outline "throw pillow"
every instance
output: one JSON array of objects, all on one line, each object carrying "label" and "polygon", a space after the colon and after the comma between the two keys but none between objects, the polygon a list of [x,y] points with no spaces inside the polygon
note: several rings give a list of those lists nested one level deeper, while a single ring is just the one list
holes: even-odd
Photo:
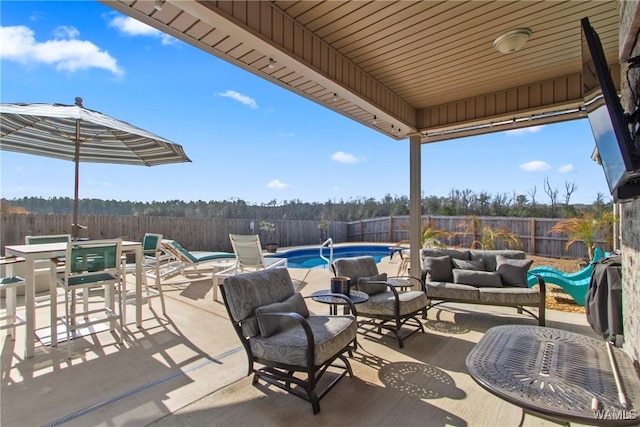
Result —
[{"label": "throw pillow", "polygon": [[454,283],[469,285],[480,288],[481,287],[503,287],[501,280],[500,274],[496,272],[491,272],[471,270],[453,269]]},{"label": "throw pillow", "polygon": [[[274,313],[278,312],[289,313],[297,313],[306,318],[309,317],[309,312],[301,293],[296,293],[284,301],[270,304],[265,306],[259,307],[255,310],[256,315],[268,313]],[[266,316],[262,317],[258,316],[257,319],[260,332],[262,337],[266,338],[279,332],[287,328],[295,326],[299,324],[297,320],[283,316]]]},{"label": "throw pillow", "polygon": [[461,260],[453,258],[451,259],[454,268],[468,270],[485,271],[485,264],[482,259],[478,260]]},{"label": "throw pillow", "polygon": [[374,276],[362,277],[358,278],[357,282],[358,286],[358,290],[366,293],[369,295],[374,295],[386,291],[388,287],[385,283],[366,283],[369,282],[385,282],[387,279],[387,273],[382,273]]},{"label": "throw pillow", "polygon": [[496,258],[497,266],[496,271],[500,274],[503,284],[509,286],[522,287],[527,288],[527,272],[534,260],[528,259],[521,260],[519,259],[511,259],[498,255]]},{"label": "throw pillow", "polygon": [[448,255],[437,257],[423,257],[423,268],[430,271],[426,278],[427,281],[438,282],[452,282],[453,278],[452,273],[452,268],[451,257]]}]

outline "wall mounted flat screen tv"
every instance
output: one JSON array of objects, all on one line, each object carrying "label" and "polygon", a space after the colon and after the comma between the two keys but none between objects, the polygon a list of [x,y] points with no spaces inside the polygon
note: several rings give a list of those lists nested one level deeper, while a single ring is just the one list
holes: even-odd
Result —
[{"label": "wall mounted flat screen tv", "polygon": [[598,153],[610,191],[615,201],[634,198],[640,196],[640,159],[629,126],[608,68],[603,49],[599,37],[590,24],[588,18],[583,18],[581,22],[582,28],[582,62],[583,96],[588,117],[594,136]]}]

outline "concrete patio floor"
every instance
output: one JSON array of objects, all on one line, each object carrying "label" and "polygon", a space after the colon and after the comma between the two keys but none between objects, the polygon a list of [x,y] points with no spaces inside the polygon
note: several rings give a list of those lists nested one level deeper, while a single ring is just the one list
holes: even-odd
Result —
[{"label": "concrete patio floor", "polygon": [[[448,305],[430,311],[425,324],[425,333],[412,336],[400,350],[392,337],[359,337],[360,347],[352,359],[354,377],[343,379],[321,402],[321,412],[314,416],[309,403],[273,387],[251,386],[251,377],[247,377],[247,358],[220,302],[213,302],[211,272],[201,269],[201,274],[173,277],[165,288],[168,316],[161,315],[159,299],[153,298],[153,309],[145,304],[142,329],[136,329],[134,307],[128,304],[128,324],[124,345],[118,345],[111,332],[107,331],[73,340],[73,359],[68,360],[65,345],[51,347],[36,343],[35,358],[23,359],[23,330],[19,328],[15,342],[2,332],[0,403],[0,425],[7,427],[47,425],[82,426],[276,426],[280,425],[423,426],[488,426],[519,425],[521,410],[485,391],[470,378],[465,367],[465,357],[488,328],[503,324],[538,324],[532,317],[517,314],[514,309],[484,306]],[[328,287],[330,275],[328,270],[288,269],[302,295]],[[583,315],[549,310],[547,326],[574,331],[596,337]],[[395,275],[399,261],[386,258],[379,264],[379,271]],[[524,426],[551,426],[557,424],[527,415]],[[48,307],[37,309],[38,327],[48,326]],[[329,307],[307,299],[311,312],[326,313]]]}]

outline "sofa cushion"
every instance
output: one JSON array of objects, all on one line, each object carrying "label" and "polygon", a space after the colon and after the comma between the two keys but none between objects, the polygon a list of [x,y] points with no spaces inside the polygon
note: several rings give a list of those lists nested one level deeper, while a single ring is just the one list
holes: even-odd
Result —
[{"label": "sofa cushion", "polygon": [[[296,293],[284,301],[259,307],[255,311],[256,315],[279,312],[290,313],[294,312],[299,314],[305,318],[309,318],[309,312],[301,293]],[[297,320],[283,316],[265,316],[257,318],[261,336],[266,338],[283,330],[299,324]]]},{"label": "sofa cushion", "polygon": [[[366,301],[356,306],[357,314],[364,317],[371,316],[393,316],[395,308],[396,300],[393,291],[388,291],[373,295]],[[428,302],[427,297],[423,291],[404,291],[398,293],[398,298],[400,302],[399,307],[401,316],[416,312],[426,307]]]},{"label": "sofa cushion", "polygon": [[481,287],[501,287],[503,286],[501,281],[500,274],[496,272],[492,272],[472,270],[454,269],[453,270],[454,283],[470,285],[480,288]]},{"label": "sofa cushion", "polygon": [[461,260],[452,258],[451,261],[453,265],[453,268],[466,270],[485,271],[485,265],[483,259],[477,260]]},{"label": "sofa cushion", "polygon": [[486,271],[496,271],[497,265],[496,257],[499,255],[511,259],[525,259],[526,255],[524,251],[516,250],[471,250],[470,253],[470,260],[478,260],[482,259],[485,263],[485,267]]},{"label": "sofa cushion", "polygon": [[512,259],[506,258],[500,255],[496,255],[497,267],[496,271],[500,274],[502,283],[507,286],[512,286],[525,288],[528,287],[527,280],[527,272],[534,260],[528,259],[523,260],[517,259]]},{"label": "sofa cushion", "polygon": [[540,295],[539,290],[532,288],[504,287],[500,288],[490,288],[479,288],[479,298],[480,302],[488,304],[509,305],[539,306],[540,302]]},{"label": "sofa cushion", "polygon": [[357,285],[358,290],[366,293],[371,296],[387,290],[388,286],[384,283],[367,283],[370,282],[385,282],[387,279],[387,273],[381,273],[380,274],[372,276],[361,277],[357,279]]},{"label": "sofa cushion", "polygon": [[[358,325],[353,315],[341,315],[335,316],[313,315],[306,318],[311,329],[315,344],[315,352],[313,356],[316,365],[320,365],[329,359],[355,339]],[[300,343],[306,343],[306,337],[302,328],[290,328],[268,338],[257,336],[249,340],[253,356],[268,360],[275,360],[297,366],[305,366],[307,362],[307,346]]]},{"label": "sofa cushion", "polygon": [[343,258],[339,258],[333,261],[332,267],[336,276],[342,276],[350,278],[352,284],[357,285],[358,278],[363,277],[368,277],[377,275],[379,273],[375,259],[369,255],[365,256]]},{"label": "sofa cushion", "polygon": [[478,288],[468,285],[445,282],[426,282],[427,296],[428,298],[436,300],[451,300],[475,302],[479,301],[479,295]]},{"label": "sofa cushion", "polygon": [[452,258],[470,260],[470,254],[469,250],[462,250],[442,248],[423,248],[421,251],[421,257],[438,257],[448,255]]},{"label": "sofa cushion", "polygon": [[433,257],[431,256],[423,257],[423,268],[429,271],[425,280],[428,281],[436,281],[451,282],[453,281],[451,258],[448,254],[443,256]]}]

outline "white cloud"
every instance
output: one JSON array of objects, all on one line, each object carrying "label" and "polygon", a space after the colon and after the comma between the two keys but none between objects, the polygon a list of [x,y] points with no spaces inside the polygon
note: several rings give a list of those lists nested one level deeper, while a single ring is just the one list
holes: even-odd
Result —
[{"label": "white cloud", "polygon": [[559,167],[558,170],[559,173],[569,173],[574,171],[575,169],[575,167],[571,164],[567,164]]},{"label": "white cloud", "polygon": [[359,159],[352,154],[343,152],[344,151],[336,151],[331,157],[332,160],[341,163],[346,163],[350,164],[357,163],[365,160],[364,159],[364,158]]},{"label": "white cloud", "polygon": [[549,170],[551,167],[548,163],[543,161],[537,160],[533,161],[521,164],[519,167],[524,170],[529,172],[544,171]]},{"label": "white cloud", "polygon": [[59,39],[77,39],[80,33],[79,32],[75,27],[63,26],[59,26],[61,27],[57,27],[54,31],[54,36]]},{"label": "white cloud", "polygon": [[285,189],[290,187],[289,185],[282,182],[278,179],[275,179],[271,181],[265,186],[268,188],[276,189],[280,190]]},{"label": "white cloud", "polygon": [[73,72],[93,68],[99,68],[107,70],[120,77],[125,71],[119,67],[115,58],[89,41],[78,40],[79,33],[74,27],[59,27],[55,32],[56,39],[37,43],[33,30],[25,26],[2,26],[0,30],[0,44],[2,48],[0,52],[0,59],[16,62],[26,66],[35,66],[41,64],[54,65],[56,70]]},{"label": "white cloud", "polygon": [[218,93],[218,96],[227,97],[235,100],[254,109],[258,108],[257,104],[255,100],[247,96],[231,90],[227,90],[227,91],[222,93]]},{"label": "white cloud", "polygon": [[109,26],[115,28],[123,34],[127,36],[144,36],[157,38],[161,39],[161,44],[166,45],[176,43],[178,40],[148,25],[130,17],[120,16],[116,16],[109,22]]},{"label": "white cloud", "polygon": [[505,132],[507,134],[517,136],[539,132],[544,126],[545,125],[540,125],[536,126],[533,126],[529,127],[510,130]]}]

